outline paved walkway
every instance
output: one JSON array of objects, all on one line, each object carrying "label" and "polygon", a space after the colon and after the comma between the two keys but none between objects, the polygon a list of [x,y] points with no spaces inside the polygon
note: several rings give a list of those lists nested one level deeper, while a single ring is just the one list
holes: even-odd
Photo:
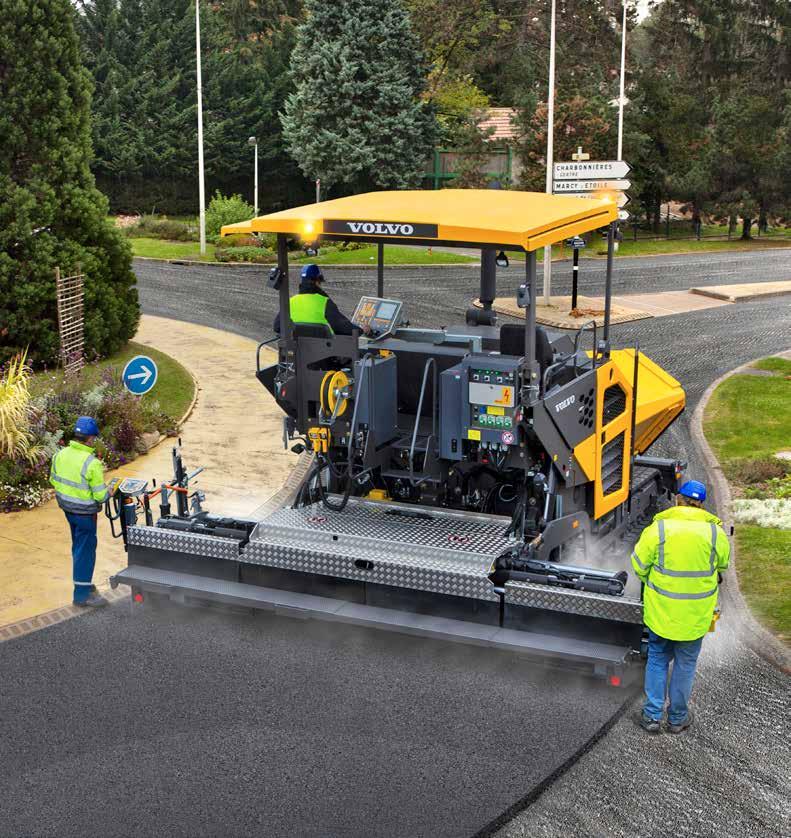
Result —
[{"label": "paved walkway", "polygon": [[[206,466],[196,485],[207,493],[206,507],[229,515],[248,516],[279,488],[296,461],[296,456],[283,450],[281,439],[281,412],[254,377],[256,342],[211,328],[150,316],[143,316],[135,341],[170,354],[192,372],[199,384],[198,402],[181,432],[185,463],[190,469]],[[0,515],[0,627],[70,604],[72,591],[69,535],[64,518],[54,500],[34,510]],[[118,475],[160,479],[172,476],[171,453],[173,440],[166,440],[149,453],[112,473]],[[101,517],[95,579],[101,588],[111,574],[126,565],[122,542],[111,538],[107,522]]]}]

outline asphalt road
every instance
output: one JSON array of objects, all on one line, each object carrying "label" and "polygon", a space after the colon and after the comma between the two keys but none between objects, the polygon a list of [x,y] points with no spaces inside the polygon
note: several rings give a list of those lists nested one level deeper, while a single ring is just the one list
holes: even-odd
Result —
[{"label": "asphalt road", "polygon": [[[562,674],[528,666],[508,657],[403,638],[281,619],[219,616],[201,611],[131,616],[128,606],[119,605],[0,646],[0,836],[57,835],[221,835],[466,836],[484,830],[589,742],[621,707],[625,694]],[[690,411],[711,379],[738,364],[791,343],[791,305],[774,299],[615,327],[615,343],[638,339],[642,349],[685,383]],[[143,311],[229,329],[256,338],[267,337],[274,309],[260,271],[137,264]],[[407,299],[413,323],[438,324],[458,319],[475,285],[475,269],[394,272],[387,293]],[[750,690],[750,721],[760,733],[750,738],[735,733],[740,770],[766,753],[765,719],[774,725],[783,699],[776,683],[747,663],[734,669],[727,685],[738,692],[756,674],[763,688]],[[689,287],[684,259],[649,271],[645,260],[625,260],[617,266],[644,290],[666,283]],[[347,310],[373,283],[366,271],[337,271],[336,300]],[[579,813],[575,824],[589,827],[568,831],[549,815],[539,834],[610,834]],[[776,251],[760,270],[764,278],[789,278],[790,252]],[[689,439],[683,417],[661,441],[661,449],[688,451]],[[722,769],[718,762],[688,766],[687,784],[695,786],[695,772]],[[618,752],[604,750],[615,765],[603,773],[617,776]],[[574,806],[585,809],[585,796],[577,793]],[[661,796],[675,792],[662,780]],[[643,752],[632,742],[632,757]],[[693,456],[690,472],[700,473]],[[675,834],[714,834],[679,830]]]},{"label": "asphalt road", "polygon": [[[277,294],[265,285],[269,267],[257,266],[175,265],[136,259],[135,264],[143,312],[225,329],[259,340],[272,335],[272,324],[277,308]],[[647,257],[617,259],[613,277],[614,294],[685,290],[693,286],[786,280],[791,279],[791,248],[767,251],[689,254],[659,258]],[[478,292],[479,269],[476,265],[428,268],[394,269],[385,272],[385,294],[405,301],[405,313],[413,326],[434,326],[463,322],[464,312]],[[369,269],[325,268],[327,291],[350,316],[360,296],[376,292],[375,272]],[[603,294],[606,263],[601,259],[582,259],[579,292],[594,295]],[[514,294],[524,275],[523,266],[512,263],[508,269],[498,269],[498,293]],[[570,294],[571,262],[553,263],[553,293]],[[297,287],[298,268],[290,270],[292,289]],[[539,265],[539,285],[542,269]]]}]

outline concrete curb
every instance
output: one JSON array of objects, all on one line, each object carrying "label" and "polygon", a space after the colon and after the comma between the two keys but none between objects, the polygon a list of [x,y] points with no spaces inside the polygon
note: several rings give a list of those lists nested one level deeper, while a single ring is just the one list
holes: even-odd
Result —
[{"label": "concrete curb", "polygon": [[[783,672],[791,675],[791,650],[755,619],[741,592],[737,572],[729,573],[721,589],[722,598],[728,609],[737,615],[734,628],[748,647],[762,658]],[[732,512],[732,494],[719,462],[708,443],[703,432],[703,418],[707,404],[717,387],[728,378],[743,371],[761,358],[757,358],[728,372],[711,383],[704,393],[692,415],[690,426],[691,438],[702,458],[710,483],[715,507],[724,520],[730,519]],[[735,570],[738,557],[734,540],[732,540],[731,567]],[[787,357],[791,355],[791,349],[776,354]]]},{"label": "concrete curb", "polygon": [[[184,266],[207,266],[229,268],[241,268],[260,269],[269,268],[277,263],[271,262],[261,262],[257,263],[243,262],[223,262],[177,259],[159,259],[152,257],[134,256],[132,260],[139,260],[156,263]],[[472,261],[466,262],[436,264],[414,263],[403,263],[396,265],[385,265],[386,271],[399,270],[413,270],[417,268],[432,270],[443,270],[459,268],[480,268],[480,262]],[[360,263],[326,264],[319,266],[334,270],[338,269],[343,270],[349,269],[356,270],[363,268],[373,269],[377,265],[372,262]],[[303,265],[294,263],[290,267],[300,267]]]},{"label": "concrete curb", "polygon": [[[89,609],[77,607],[72,604],[68,604],[47,612],[9,624],[0,627],[0,643],[18,638],[76,617],[85,615],[96,609]],[[118,590],[114,591],[106,586],[97,586],[99,592],[110,604],[129,597],[129,592]]]}]

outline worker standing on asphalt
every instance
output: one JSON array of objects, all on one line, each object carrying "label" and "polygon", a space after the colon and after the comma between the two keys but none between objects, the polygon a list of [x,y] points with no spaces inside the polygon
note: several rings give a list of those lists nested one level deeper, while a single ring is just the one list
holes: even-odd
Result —
[{"label": "worker standing on asphalt", "polygon": [[[356,326],[340,311],[335,303],[328,296],[321,286],[325,279],[317,264],[308,264],[301,270],[299,293],[290,298],[290,316],[293,323],[323,324],[329,327],[334,334],[351,335]],[[273,325],[274,331],[280,335],[280,316],[278,312]]]},{"label": "worker standing on asphalt", "polygon": [[[647,732],[659,734],[668,696],[668,732],[681,733],[692,724],[692,714],[687,707],[704,635],[710,630],[718,598],[719,573],[729,567],[730,545],[720,520],[702,507],[706,497],[706,486],[698,481],[686,481],[679,490],[676,506],[657,514],[652,522],[643,532],[632,555],[632,566],[644,585],[644,621],[649,630],[648,658],[645,677],[646,698],[640,724]],[[668,670],[672,661],[673,669],[668,691]]]},{"label": "worker standing on asphalt", "polygon": [[97,515],[108,496],[102,465],[95,455],[94,448],[99,431],[96,421],[92,417],[81,416],[76,421],[72,440],[67,447],[61,449],[52,457],[50,481],[55,490],[58,504],[64,512],[71,531],[74,587],[73,604],[82,607],[102,607],[108,602],[97,593],[92,581],[96,557],[97,537]]}]

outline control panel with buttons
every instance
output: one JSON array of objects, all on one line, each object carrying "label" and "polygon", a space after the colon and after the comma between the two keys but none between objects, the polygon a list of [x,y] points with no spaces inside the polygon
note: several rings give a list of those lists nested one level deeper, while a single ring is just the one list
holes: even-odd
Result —
[{"label": "control panel with buttons", "polygon": [[468,369],[469,427],[473,429],[484,429],[494,431],[511,431],[516,425],[518,376],[516,369],[494,369],[494,363],[488,366],[484,364],[472,366]]}]

